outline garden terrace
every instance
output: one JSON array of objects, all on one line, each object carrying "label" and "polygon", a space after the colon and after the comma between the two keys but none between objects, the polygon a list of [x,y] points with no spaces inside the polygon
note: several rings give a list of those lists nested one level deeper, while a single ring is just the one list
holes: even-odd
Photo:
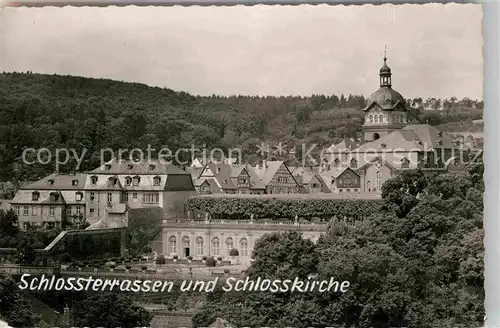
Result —
[{"label": "garden terrace", "polygon": [[384,202],[379,195],[367,194],[353,194],[302,194],[270,195],[230,195],[226,194],[195,196],[188,199],[186,205],[189,218],[198,220],[207,218],[223,220],[240,220],[250,219],[253,215],[253,219],[268,218],[274,220],[278,219],[295,220],[303,219],[311,221],[315,218],[322,220],[330,221],[333,217],[340,218],[349,218],[355,221],[361,220],[380,210]]}]

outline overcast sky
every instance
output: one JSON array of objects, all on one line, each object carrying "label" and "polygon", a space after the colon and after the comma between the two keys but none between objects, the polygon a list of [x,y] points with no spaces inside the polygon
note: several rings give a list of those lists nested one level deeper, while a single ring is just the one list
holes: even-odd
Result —
[{"label": "overcast sky", "polygon": [[482,99],[483,60],[482,56],[481,5],[429,4],[427,5],[299,6],[173,7],[83,7],[5,8],[0,14],[0,70],[65,74],[139,82],[195,94],[298,95],[351,93],[369,95],[379,87],[378,71],[382,64],[384,45],[387,45],[388,63],[393,73],[393,87],[407,97],[466,97]]}]

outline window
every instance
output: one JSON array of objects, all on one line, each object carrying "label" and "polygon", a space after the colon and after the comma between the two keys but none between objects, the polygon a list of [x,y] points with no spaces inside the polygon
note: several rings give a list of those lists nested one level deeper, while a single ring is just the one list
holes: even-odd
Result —
[{"label": "window", "polygon": [[339,189],[339,192],[342,193],[343,191],[343,189]]},{"label": "window", "polygon": [[403,158],[401,162],[401,168],[409,168],[409,160],[407,158]]},{"label": "window", "polygon": [[93,202],[94,202],[95,198],[95,193],[94,192],[90,192],[90,201]]},{"label": "window", "polygon": [[155,186],[159,186],[161,181],[161,178],[159,177],[154,177],[153,181],[153,185]]},{"label": "window", "polygon": [[51,193],[50,196],[50,200],[55,202],[56,201],[59,199],[59,195],[56,193]]},{"label": "window", "polygon": [[20,206],[15,206],[15,210],[17,215],[19,216],[20,214]]},{"label": "window", "polygon": [[369,122],[372,123],[374,122],[373,115],[369,115]]},{"label": "window", "polygon": [[32,206],[32,216],[38,215],[37,214],[36,207],[34,206]]},{"label": "window", "polygon": [[358,192],[358,189],[354,189],[354,192]]},{"label": "window", "polygon": [[377,171],[376,176],[376,186],[377,190],[379,190],[380,192],[382,185],[382,181],[381,172],[379,171]]},{"label": "window", "polygon": [[140,178],[138,177],[134,177],[133,180],[133,184],[134,186],[138,186],[140,182]]},{"label": "window", "polygon": [[112,187],[116,185],[118,181],[119,180],[115,177],[112,177],[108,178],[108,186]]},{"label": "window", "polygon": [[110,170],[111,168],[111,164],[106,164],[105,167],[106,170]]},{"label": "window", "polygon": [[366,191],[371,192],[371,183],[372,182],[368,181],[366,183]]},{"label": "window", "polygon": [[72,180],[72,186],[77,186],[78,184],[78,180]]},{"label": "window", "polygon": [[55,208],[54,206],[50,206],[49,211],[49,215],[51,216],[55,216]]},{"label": "window", "polygon": [[241,184],[246,184],[247,182],[247,181],[246,177],[238,177],[238,183]]},{"label": "window", "polygon": [[392,122],[396,122],[396,115],[394,114],[392,114]]},{"label": "window", "polygon": [[248,256],[248,244],[246,238],[242,238],[240,241],[240,246],[241,254],[239,255],[244,256]]},{"label": "window", "polygon": [[75,196],[76,200],[77,201],[81,201],[83,198],[83,194],[80,192],[76,192]]},{"label": "window", "polygon": [[337,157],[334,161],[334,165],[335,167],[339,167],[340,162],[338,158]]},{"label": "window", "polygon": [[133,195],[133,201],[136,202],[137,202],[138,194],[137,192],[133,192],[132,197]]},{"label": "window", "polygon": [[91,183],[92,185],[96,185],[98,180],[98,177],[94,176],[92,176],[91,179]]},{"label": "window", "polygon": [[219,256],[220,254],[220,243],[219,238],[215,237],[212,241],[212,252],[214,256]]},{"label": "window", "polygon": [[76,206],[76,213],[77,215],[81,214],[81,206]]},{"label": "window", "polygon": [[229,256],[230,254],[231,248],[232,250],[234,245],[233,243],[233,239],[230,237],[226,239],[226,256]]},{"label": "window", "polygon": [[125,180],[125,184],[126,186],[130,186],[132,182],[132,178],[130,177],[126,177]]},{"label": "window", "polygon": [[358,164],[357,165],[357,160],[354,158],[352,158],[350,162],[350,167],[353,168],[357,168]]},{"label": "window", "polygon": [[376,115],[374,117],[374,122],[377,123],[379,122],[379,117],[380,116]]},{"label": "window", "polygon": [[128,202],[128,194],[129,193],[125,192],[123,194],[123,202]]},{"label": "window", "polygon": [[54,184],[54,180],[53,179],[49,179],[48,182],[49,185],[53,185]]},{"label": "window", "polygon": [[29,207],[27,206],[23,206],[23,216],[28,216],[29,214]]},{"label": "window", "polygon": [[112,193],[107,193],[107,202],[112,202]]},{"label": "window", "polygon": [[196,240],[196,255],[198,256],[202,256],[204,253],[204,241],[202,237],[198,237]]},{"label": "window", "polygon": [[190,248],[190,241],[189,237],[185,236],[182,240],[183,248]]},{"label": "window", "polygon": [[72,210],[70,206],[68,206],[66,210],[66,214],[69,215],[71,215],[72,214]]},{"label": "window", "polygon": [[385,115],[381,114],[379,116],[379,122],[382,123],[384,122],[384,116]]},{"label": "window", "polygon": [[23,225],[23,230],[29,230],[30,226],[31,225],[27,222],[24,222]]},{"label": "window", "polygon": [[94,210],[92,207],[89,211],[92,216],[94,212]]},{"label": "window", "polygon": [[171,236],[169,239],[169,253],[172,254],[176,253],[177,245],[176,241],[176,237],[175,236]]},{"label": "window", "polygon": [[32,201],[38,201],[40,195],[39,192],[33,192],[32,195]]},{"label": "window", "polygon": [[143,202],[146,203],[153,203],[155,204],[159,203],[159,193],[155,192],[151,193],[152,192],[148,192],[143,194]]}]

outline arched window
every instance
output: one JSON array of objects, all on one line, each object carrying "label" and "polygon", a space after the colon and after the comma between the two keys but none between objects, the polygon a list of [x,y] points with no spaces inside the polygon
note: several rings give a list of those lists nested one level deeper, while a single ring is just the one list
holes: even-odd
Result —
[{"label": "arched window", "polygon": [[158,176],[157,176],[153,178],[153,185],[155,186],[159,186],[161,181],[161,178]]},{"label": "arched window", "polygon": [[183,246],[183,248],[189,248],[190,246],[190,241],[189,237],[185,236],[185,238],[184,236],[182,240]]},{"label": "arched window", "polygon": [[198,237],[196,240],[196,255],[198,256],[202,256],[204,252],[204,241],[202,237]]},{"label": "arched window", "polygon": [[334,167],[339,167],[340,162],[338,158],[337,157],[334,161]]},{"label": "arched window", "polygon": [[219,256],[220,254],[220,242],[219,238],[216,237],[212,239],[212,252],[214,256]]},{"label": "arched window", "polygon": [[378,123],[379,121],[379,116],[378,115],[374,115],[374,123]]},{"label": "arched window", "polygon": [[242,238],[240,241],[240,250],[241,256],[248,256],[248,245],[247,240],[246,238]]},{"label": "arched window", "polygon": [[229,256],[230,254],[230,250],[234,248],[234,246],[233,239],[230,237],[229,236],[226,240],[226,256]]},{"label": "arched window", "polygon": [[130,186],[132,182],[132,178],[128,176],[125,178],[125,184],[126,186]]},{"label": "arched window", "polygon": [[379,171],[377,171],[376,176],[376,189],[377,187],[376,191],[381,191],[382,183],[382,179],[381,172]]},{"label": "arched window", "polygon": [[352,158],[350,162],[350,167],[353,168],[357,168],[358,164],[356,159],[354,158]]},{"label": "arched window", "polygon": [[32,193],[32,201],[38,201],[40,194],[38,191],[36,191]]},{"label": "arched window", "polygon": [[373,123],[374,119],[373,120],[373,115],[369,115],[369,122],[372,123]]},{"label": "arched window", "polygon": [[176,238],[175,236],[171,236],[169,239],[169,253],[172,254],[177,252],[177,247]]},{"label": "arched window", "polygon": [[393,123],[396,122],[396,116],[397,115],[393,114],[390,116],[392,117],[392,121]]},{"label": "arched window", "polygon": [[77,192],[76,191],[75,196],[76,201],[81,201],[83,198],[83,193],[81,192]]},{"label": "arched window", "polygon": [[367,192],[371,192],[371,183],[372,182],[368,181],[366,183],[366,190]]}]

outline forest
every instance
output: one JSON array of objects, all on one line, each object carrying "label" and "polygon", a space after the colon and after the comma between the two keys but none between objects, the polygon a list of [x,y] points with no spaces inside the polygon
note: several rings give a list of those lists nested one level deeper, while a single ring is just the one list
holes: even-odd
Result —
[{"label": "forest", "polygon": [[[318,144],[317,149],[329,146],[345,137],[359,138],[362,124],[362,109],[366,102],[365,95],[337,94],[326,95],[266,97],[234,95],[230,96],[194,96],[187,93],[135,83],[69,76],[35,74],[29,73],[0,73],[0,181],[32,181],[55,171],[54,161],[44,164],[25,164],[22,159],[23,150],[29,147],[40,149],[74,148],[81,153],[82,149],[88,149],[80,170],[84,171],[96,168],[100,163],[100,150],[106,148],[118,149],[147,148],[147,144],[157,149],[168,147],[172,151],[193,145],[200,147],[227,149],[242,148],[243,160],[252,163],[262,160],[256,150],[262,142],[269,144],[282,142],[290,148],[300,144]],[[408,99],[411,122],[443,126],[449,131],[466,131],[483,128],[472,122],[482,118],[484,102],[465,98],[460,100],[452,97],[448,99],[420,98]],[[70,161],[67,165],[59,168],[62,172],[74,170],[76,164]],[[282,159],[279,154],[274,154],[275,159]],[[301,156],[299,147],[297,157]]]}]

